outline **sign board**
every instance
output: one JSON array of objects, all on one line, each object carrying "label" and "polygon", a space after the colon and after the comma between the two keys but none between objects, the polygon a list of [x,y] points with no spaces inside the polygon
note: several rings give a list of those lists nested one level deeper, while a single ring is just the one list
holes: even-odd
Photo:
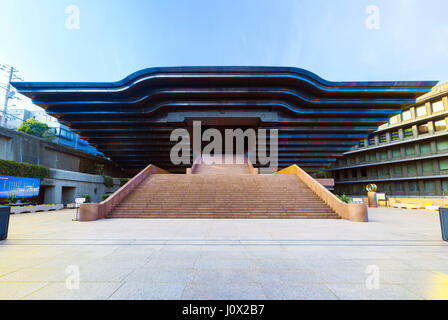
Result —
[{"label": "sign board", "polygon": [[375,184],[368,184],[366,187],[366,191],[369,192],[376,192],[377,190],[377,185]]},{"label": "sign board", "polygon": [[40,185],[40,179],[32,178],[19,177],[9,176],[0,176],[0,199],[20,199],[36,197],[39,195]]},{"label": "sign board", "polygon": [[377,200],[386,200],[386,194],[384,193],[377,193],[376,196],[377,196]]},{"label": "sign board", "polygon": [[85,203],[86,199],[87,198],[75,198],[75,207],[78,208],[80,207],[80,204]]},{"label": "sign board", "polygon": [[352,201],[352,203],[357,204],[364,204],[364,202],[362,198],[353,198]]}]

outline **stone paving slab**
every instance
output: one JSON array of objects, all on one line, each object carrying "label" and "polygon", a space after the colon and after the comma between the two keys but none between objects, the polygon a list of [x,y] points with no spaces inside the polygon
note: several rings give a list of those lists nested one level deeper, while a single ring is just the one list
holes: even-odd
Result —
[{"label": "stone paving slab", "polygon": [[[12,215],[8,240],[0,242],[0,299],[270,299],[448,299],[448,244],[441,240],[438,214],[429,211],[378,208],[369,210],[370,223],[357,223],[341,220],[292,220],[166,219],[142,220],[128,219],[109,219],[86,223],[73,222],[74,210]],[[372,275],[377,277],[378,287],[371,288]],[[71,287],[79,279],[79,289]]]}]

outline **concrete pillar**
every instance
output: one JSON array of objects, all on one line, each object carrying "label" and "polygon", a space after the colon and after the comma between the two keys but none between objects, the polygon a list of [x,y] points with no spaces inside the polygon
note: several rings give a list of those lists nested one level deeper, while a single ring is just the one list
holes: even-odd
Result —
[{"label": "concrete pillar", "polygon": [[437,179],[436,178],[435,183],[436,191],[435,189],[436,195],[442,195],[443,193],[442,188],[442,184],[441,179]]},{"label": "concrete pillar", "polygon": [[447,111],[448,111],[448,97],[446,96],[445,95],[442,99],[444,107],[444,110]]},{"label": "concrete pillar", "polygon": [[407,164],[404,164],[402,167],[403,172],[403,176],[405,177],[409,176],[408,172],[408,168]]},{"label": "concrete pillar", "polygon": [[375,134],[374,136],[373,134],[374,144],[376,147],[379,143],[379,138],[377,134]]},{"label": "concrete pillar", "polygon": [[417,176],[422,176],[423,174],[423,169],[422,165],[423,167],[422,161],[418,161],[416,162],[417,172]]},{"label": "concrete pillar", "polygon": [[427,133],[431,134],[434,134],[435,130],[434,123],[434,121],[428,121],[428,130],[429,132]]},{"label": "concrete pillar", "polygon": [[419,180],[417,181],[419,188],[419,194],[424,194],[425,192],[424,184],[424,180]]},{"label": "concrete pillar", "polygon": [[364,140],[364,147],[367,147],[368,145],[368,139],[366,138],[362,139]]},{"label": "concrete pillar", "polygon": [[389,148],[388,147],[387,154],[388,159],[387,160],[393,159],[392,150],[393,149]]},{"label": "concrete pillar", "polygon": [[439,159],[433,159],[433,174],[436,175],[440,175],[440,172]]},{"label": "concrete pillar", "polygon": [[412,127],[413,135],[414,137],[418,137],[419,133],[418,135],[418,129],[417,125],[413,125]]},{"label": "concrete pillar", "polygon": [[411,106],[413,107],[409,108],[411,115],[411,121],[416,119],[416,117],[415,106]]},{"label": "concrete pillar", "polygon": [[430,141],[431,153],[436,154],[437,152],[437,150],[436,141]]},{"label": "concrete pillar", "polygon": [[426,116],[428,116],[432,113],[431,104],[430,102],[426,102],[425,104],[426,110]]},{"label": "concrete pillar", "polygon": [[45,198],[44,200],[46,204],[61,204],[62,202],[62,186],[58,185],[54,186],[50,186],[46,187],[45,192]]}]

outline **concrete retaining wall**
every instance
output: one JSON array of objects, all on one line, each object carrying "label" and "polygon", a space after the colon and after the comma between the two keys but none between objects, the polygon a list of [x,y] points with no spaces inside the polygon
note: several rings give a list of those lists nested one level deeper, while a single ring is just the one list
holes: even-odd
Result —
[{"label": "concrete retaining wall", "polygon": [[0,159],[12,160],[19,162],[25,162],[33,164],[39,164],[51,168],[78,172],[87,167],[104,166],[104,174],[111,176],[123,176],[123,172],[110,161],[106,159],[99,157],[68,147],[26,134],[12,130],[0,127]]},{"label": "concrete retaining wall", "polygon": [[107,188],[103,183],[103,177],[98,175],[94,175],[57,169],[50,169],[50,177],[41,181],[42,192],[44,192],[44,203],[49,204],[61,204],[73,203],[75,198],[80,197],[84,194],[90,194],[92,202],[102,202],[101,197],[104,193],[113,192],[119,189],[120,185],[119,179],[113,178],[114,188]]},{"label": "concrete retaining wall", "polygon": [[41,191],[42,197],[41,202],[48,204],[61,204],[74,203],[74,199],[84,194],[90,194],[92,202],[101,202],[101,197],[104,193],[116,191],[119,187],[119,179],[114,179],[114,188],[106,188],[103,183],[103,177],[98,175],[92,174],[80,173],[81,169],[87,166],[94,167],[99,165],[104,166],[104,171],[106,175],[113,176],[126,176],[111,161],[71,148],[29,135],[12,130],[0,127],[0,159],[3,159],[42,165],[50,168],[50,177],[41,181]]}]

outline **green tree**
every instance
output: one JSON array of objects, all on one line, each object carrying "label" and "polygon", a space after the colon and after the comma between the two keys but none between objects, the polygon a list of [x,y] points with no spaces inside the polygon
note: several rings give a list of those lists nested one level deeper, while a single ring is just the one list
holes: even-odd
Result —
[{"label": "green tree", "polygon": [[54,139],[54,135],[50,130],[50,129],[47,124],[38,121],[32,118],[26,120],[26,122],[23,122],[21,126],[18,129],[18,131],[24,133],[32,135],[37,137],[42,138],[49,140],[53,140]]}]

